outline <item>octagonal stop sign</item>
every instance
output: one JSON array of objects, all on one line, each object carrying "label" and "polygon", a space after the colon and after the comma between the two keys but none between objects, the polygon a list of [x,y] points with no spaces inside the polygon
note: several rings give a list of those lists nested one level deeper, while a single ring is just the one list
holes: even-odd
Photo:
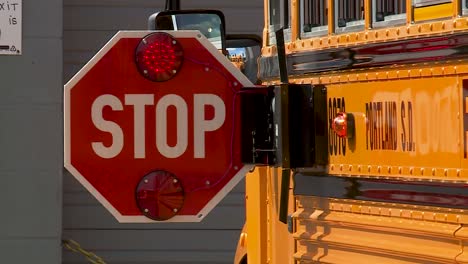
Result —
[{"label": "octagonal stop sign", "polygon": [[151,222],[156,221],[197,222],[202,220],[209,212],[241,179],[250,168],[240,162],[240,108],[239,95],[242,87],[254,85],[198,31],[151,32],[145,31],[120,31],[65,85],[64,106],[64,138],[65,166],[71,174],[109,210],[119,222]]}]

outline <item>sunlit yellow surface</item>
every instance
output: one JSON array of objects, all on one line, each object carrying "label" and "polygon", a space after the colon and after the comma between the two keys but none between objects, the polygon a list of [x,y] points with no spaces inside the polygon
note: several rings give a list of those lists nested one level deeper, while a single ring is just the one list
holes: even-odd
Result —
[{"label": "sunlit yellow surface", "polygon": [[453,4],[451,3],[445,3],[447,4],[442,4],[430,6],[414,8],[414,21],[419,21],[435,19],[447,17],[451,17],[453,13]]},{"label": "sunlit yellow surface", "polygon": [[[468,79],[468,60],[462,58],[452,61],[434,61],[425,63],[318,73],[289,77],[290,82],[300,84],[321,84],[327,88],[329,144],[329,164],[325,169],[328,174],[350,177],[372,177],[376,180],[390,178],[402,181],[409,179],[439,182],[451,182],[464,187],[468,181],[468,87],[463,88],[463,80]],[[293,233],[288,233],[286,224],[278,222],[279,181],[280,169],[262,167],[247,176],[247,251],[249,264],[370,263],[468,263],[468,214],[466,210],[444,207],[436,207],[307,196],[295,196],[290,192],[289,214],[293,217]],[[465,3],[461,1],[425,7],[412,8],[413,0],[406,0],[406,22],[387,27],[373,26],[371,16],[372,1],[365,0],[365,30],[335,34],[334,0],[328,0],[328,34],[301,38],[301,1],[291,0],[291,41],[286,40],[286,54],[389,42],[421,37],[462,34],[468,30],[468,17],[461,15],[460,9]],[[346,139],[337,139],[329,127],[333,118],[340,110],[355,116],[355,137]],[[269,0],[265,0],[265,10],[262,57],[276,56],[278,47],[269,44],[269,38],[274,33],[269,25]],[[264,81],[265,85],[280,84],[277,79]],[[433,51],[428,50],[420,56],[434,56]],[[382,110],[374,111],[380,102]]]},{"label": "sunlit yellow surface", "polygon": [[[337,174],[382,175],[399,177],[438,178],[458,180],[467,176],[457,175],[456,171],[464,161],[464,146],[461,115],[462,115],[462,89],[459,78],[455,77],[419,78],[387,80],[333,84],[327,85],[327,94],[329,101],[329,118],[342,111],[353,114],[355,118],[355,137],[346,139],[339,139],[333,132],[329,133],[330,149],[330,173]],[[334,107],[336,100],[341,100],[341,107]],[[345,103],[343,108],[343,99]]]}]

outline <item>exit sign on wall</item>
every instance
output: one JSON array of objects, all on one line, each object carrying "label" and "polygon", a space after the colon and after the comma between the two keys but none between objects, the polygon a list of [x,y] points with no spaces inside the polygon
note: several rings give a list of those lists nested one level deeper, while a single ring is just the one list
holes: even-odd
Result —
[{"label": "exit sign on wall", "polygon": [[0,0],[0,55],[21,55],[22,51],[22,0]]}]

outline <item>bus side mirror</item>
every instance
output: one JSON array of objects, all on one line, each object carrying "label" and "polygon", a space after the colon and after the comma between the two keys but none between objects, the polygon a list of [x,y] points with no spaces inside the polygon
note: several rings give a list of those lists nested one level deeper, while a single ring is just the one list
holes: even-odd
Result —
[{"label": "bus side mirror", "polygon": [[261,55],[261,51],[262,41],[260,37],[256,35],[244,34],[234,34],[230,35],[227,35],[226,38],[227,56],[235,66],[241,70],[252,83],[256,84],[260,84],[260,81],[258,77],[258,59]]},{"label": "bus side mirror", "polygon": [[221,50],[225,53],[226,49],[225,26],[225,20],[224,15],[221,11],[215,10],[171,10],[167,11],[163,11],[152,14],[148,20],[148,30],[198,30],[217,48]]}]

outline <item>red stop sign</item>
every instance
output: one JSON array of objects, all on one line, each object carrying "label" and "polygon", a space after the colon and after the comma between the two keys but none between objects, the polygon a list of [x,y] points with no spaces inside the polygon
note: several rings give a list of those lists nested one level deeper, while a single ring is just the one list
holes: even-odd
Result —
[{"label": "red stop sign", "polygon": [[[248,79],[203,36],[198,31],[174,31],[168,35],[178,47],[175,51],[181,60],[177,68],[171,68],[173,63],[160,64],[157,56],[173,56],[164,48],[156,48],[156,52],[146,52],[137,59],[135,54],[139,46],[149,44],[141,40],[152,32],[142,31],[120,31],[65,85],[64,106],[65,122],[64,126],[65,168],[121,222],[148,222],[159,220],[182,222],[197,222],[202,220],[213,208],[242,178],[250,168],[242,164],[240,158],[240,114],[239,94],[242,87],[253,86]],[[163,80],[151,81],[144,75],[158,74],[161,69],[168,72]],[[145,61],[156,56],[156,62],[151,63]]]}]

